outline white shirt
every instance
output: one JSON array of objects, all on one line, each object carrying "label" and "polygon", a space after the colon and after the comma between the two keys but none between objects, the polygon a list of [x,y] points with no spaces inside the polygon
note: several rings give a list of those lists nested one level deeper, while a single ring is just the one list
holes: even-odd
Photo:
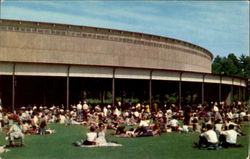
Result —
[{"label": "white shirt", "polygon": [[219,123],[217,124],[215,124],[215,130],[217,130],[219,132],[223,131],[222,130],[222,128],[223,124]]},{"label": "white shirt", "polygon": [[141,120],[139,124],[139,126],[149,126],[149,122],[151,121],[148,120]]},{"label": "white shirt", "polygon": [[88,105],[86,104],[84,104],[83,107],[84,110],[87,110],[88,109]]},{"label": "white shirt", "polygon": [[179,124],[178,120],[174,119],[172,119],[169,123],[169,124],[171,127],[175,127],[179,126]]},{"label": "white shirt", "polygon": [[60,124],[64,124],[66,119],[64,115],[60,115],[59,117],[60,121]]},{"label": "white shirt", "polygon": [[1,111],[0,114],[0,120],[3,120],[3,115]]},{"label": "white shirt", "polygon": [[77,104],[77,109],[82,109],[82,104]]},{"label": "white shirt", "polygon": [[119,110],[116,108],[114,112],[115,115],[119,116],[121,114]]},{"label": "white shirt", "polygon": [[232,112],[228,112],[227,114],[228,118],[232,119],[233,117],[233,116]]},{"label": "white shirt", "polygon": [[227,142],[232,144],[236,144],[237,140],[237,136],[238,134],[235,130],[231,129],[232,130],[228,130],[221,133],[222,134],[226,135],[226,140]]},{"label": "white shirt", "polygon": [[21,128],[15,124],[13,124],[10,128],[9,132],[12,133],[22,133],[22,128]]},{"label": "white shirt", "polygon": [[246,112],[241,112],[240,114],[240,118],[244,118],[242,117],[246,116]]},{"label": "white shirt", "polygon": [[137,111],[134,112],[135,117],[139,117],[139,112]]},{"label": "white shirt", "polygon": [[216,112],[220,111],[219,110],[217,106],[214,106],[214,111]]},{"label": "white shirt", "polygon": [[97,133],[95,132],[90,132],[86,134],[87,136],[87,141],[93,142],[93,140],[94,142],[97,136]]},{"label": "white shirt", "polygon": [[213,143],[217,143],[218,141],[217,135],[216,135],[215,131],[211,130],[209,130],[205,132],[200,135],[205,137],[207,137],[205,138],[209,141],[207,142]]},{"label": "white shirt", "polygon": [[38,121],[39,121],[38,117],[35,115],[33,119],[35,125],[37,126],[38,125]]},{"label": "white shirt", "polygon": [[107,116],[108,112],[108,110],[105,106],[103,109],[104,116]]}]

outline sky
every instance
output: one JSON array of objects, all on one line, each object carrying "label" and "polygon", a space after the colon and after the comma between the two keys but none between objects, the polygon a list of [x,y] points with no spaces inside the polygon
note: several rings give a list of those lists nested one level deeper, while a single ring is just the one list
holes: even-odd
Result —
[{"label": "sky", "polygon": [[237,57],[243,54],[249,56],[249,2],[245,1],[152,1],[147,0],[135,1],[123,1],[119,0],[113,1],[95,1],[78,0],[64,1],[60,0],[48,1],[42,0],[38,1],[32,0],[1,0],[1,19],[9,19],[35,21],[68,24],[90,26],[115,29],[159,35],[182,40],[198,45],[207,49],[212,52],[214,56],[226,56],[230,53],[235,53]]}]

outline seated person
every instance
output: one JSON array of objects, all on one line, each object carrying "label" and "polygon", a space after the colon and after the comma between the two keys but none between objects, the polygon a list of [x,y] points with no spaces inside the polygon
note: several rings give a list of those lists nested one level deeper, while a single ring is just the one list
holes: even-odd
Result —
[{"label": "seated person", "polygon": [[201,126],[198,120],[199,119],[194,118],[192,121],[193,129],[194,132],[196,132],[200,133],[201,131]]},{"label": "seated person", "polygon": [[221,119],[217,119],[215,122],[215,126],[214,127],[215,131],[217,134],[217,136],[219,136],[223,129],[223,122],[222,124]]},{"label": "seated person", "polygon": [[237,140],[237,136],[240,135],[239,133],[234,130],[234,125],[230,124],[232,125],[229,125],[229,130],[223,131],[222,130],[220,138],[221,146],[225,148],[234,147],[240,147],[243,145],[238,145],[236,144]]},{"label": "seated person", "polygon": [[195,144],[198,148],[202,148],[203,144],[204,145],[207,147],[216,145],[218,142],[218,138],[216,133],[213,129],[213,128],[212,124],[208,124],[207,127],[207,131],[204,131],[206,132],[200,134],[199,143],[195,143]]},{"label": "seated person", "polygon": [[225,130],[228,130],[229,129],[229,125],[234,125],[234,129],[241,135],[244,135],[242,131],[241,124],[240,123],[236,124],[236,123],[231,121],[231,119],[227,118],[226,122],[225,123]]},{"label": "seated person", "polygon": [[99,130],[97,134],[98,137],[97,137],[95,141],[97,145],[100,145],[108,143],[107,142],[105,137],[106,131],[105,127],[103,123],[99,123],[98,127],[99,125]]},{"label": "seated person", "polygon": [[174,119],[170,120],[169,124],[172,129],[172,131],[178,131],[178,129],[180,125],[179,121],[177,120],[177,116],[173,116],[173,118]]},{"label": "seated person", "polygon": [[14,139],[20,138],[21,140],[21,146],[25,145],[24,144],[24,138],[25,136],[22,129],[22,121],[18,120],[18,122],[19,123],[15,124],[12,125],[7,133],[7,139],[9,139],[10,146],[15,146],[14,141]]},{"label": "seated person", "polygon": [[38,130],[36,126],[34,124],[31,129],[29,131],[30,134],[33,135],[38,134]]},{"label": "seated person", "polygon": [[31,128],[30,122],[26,121],[22,122],[24,123],[23,126],[23,130],[24,134],[29,134],[29,131]]},{"label": "seated person", "polygon": [[95,126],[91,126],[90,128],[90,132],[89,132],[86,134],[87,138],[83,143],[83,145],[95,145],[96,143],[97,133],[94,131],[96,130]]}]

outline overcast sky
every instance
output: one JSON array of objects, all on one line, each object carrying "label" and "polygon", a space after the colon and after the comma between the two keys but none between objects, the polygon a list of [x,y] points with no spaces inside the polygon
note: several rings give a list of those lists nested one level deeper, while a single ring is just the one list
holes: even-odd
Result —
[{"label": "overcast sky", "polygon": [[201,46],[209,50],[215,55],[226,56],[230,53],[235,53],[238,57],[242,54],[249,55],[249,2],[245,1],[172,1],[87,1],[81,0],[69,1],[44,1],[4,0],[1,4],[1,18],[6,19],[13,19],[35,21],[81,25],[118,29],[130,31],[154,34],[184,40]]}]

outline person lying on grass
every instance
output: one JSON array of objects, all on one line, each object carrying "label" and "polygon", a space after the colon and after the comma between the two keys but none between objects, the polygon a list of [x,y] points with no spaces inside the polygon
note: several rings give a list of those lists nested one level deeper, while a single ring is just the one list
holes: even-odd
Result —
[{"label": "person lying on grass", "polygon": [[153,136],[157,136],[161,135],[160,127],[159,124],[155,124],[152,126],[140,126],[135,129],[131,127],[129,131],[125,131],[125,126],[118,127],[118,128],[115,135],[117,137],[142,137]]}]

